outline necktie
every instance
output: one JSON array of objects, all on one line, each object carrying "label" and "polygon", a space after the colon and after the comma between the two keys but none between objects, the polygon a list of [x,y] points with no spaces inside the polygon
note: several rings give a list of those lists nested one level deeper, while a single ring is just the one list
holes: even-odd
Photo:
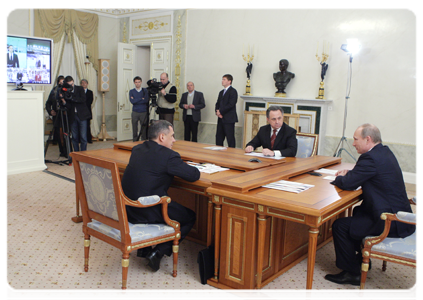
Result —
[{"label": "necktie", "polygon": [[277,129],[273,129],[273,133],[271,137],[271,150],[273,150],[274,143],[276,138],[276,133]]}]

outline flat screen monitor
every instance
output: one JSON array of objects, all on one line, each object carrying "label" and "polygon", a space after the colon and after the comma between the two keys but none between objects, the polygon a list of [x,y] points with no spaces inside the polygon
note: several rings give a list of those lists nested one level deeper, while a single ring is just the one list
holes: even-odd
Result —
[{"label": "flat screen monitor", "polygon": [[38,84],[47,85],[52,83],[52,73],[51,75],[53,42],[51,39],[8,35],[7,38],[7,83],[12,83],[18,86],[24,84]]}]

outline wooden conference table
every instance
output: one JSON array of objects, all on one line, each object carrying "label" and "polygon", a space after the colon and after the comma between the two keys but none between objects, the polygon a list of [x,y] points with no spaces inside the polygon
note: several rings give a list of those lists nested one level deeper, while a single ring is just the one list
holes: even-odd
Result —
[{"label": "wooden conference table", "polygon": [[[341,164],[341,158],[318,156],[307,158],[285,158],[281,160],[260,157],[261,163],[249,162],[250,156],[245,155],[243,149],[210,150],[204,148],[212,145],[182,141],[176,141],[172,149],[178,152],[183,160],[198,162],[206,162],[229,168],[230,170],[212,174],[201,173],[199,181],[191,183],[175,177],[169,192],[171,199],[197,212],[197,221],[187,239],[209,246],[214,245],[215,263],[214,276],[208,280],[208,284],[220,288],[248,289],[261,288],[294,266],[308,256],[306,289],[311,289],[313,278],[316,250],[332,240],[331,227],[334,220],[341,216],[360,200],[361,191],[344,191],[330,184],[330,180],[306,173],[321,168],[330,168],[337,169],[352,168],[352,164]],[[114,144],[115,148],[85,151],[85,155],[115,161],[123,174],[129,160],[132,148],[142,142],[123,142]],[[315,185],[314,187],[298,194],[265,188],[261,186],[282,179]]]}]

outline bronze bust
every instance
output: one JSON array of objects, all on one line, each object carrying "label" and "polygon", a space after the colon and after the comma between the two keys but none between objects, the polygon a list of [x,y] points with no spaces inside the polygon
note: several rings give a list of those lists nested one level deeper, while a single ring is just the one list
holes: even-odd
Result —
[{"label": "bronze bust", "polygon": [[284,97],[285,95],[285,89],[290,80],[295,77],[295,74],[288,71],[287,70],[289,64],[288,60],[284,59],[283,59],[279,61],[279,66],[280,72],[275,73],[274,72],[273,77],[275,81],[275,85],[277,89],[276,95],[274,96]]}]

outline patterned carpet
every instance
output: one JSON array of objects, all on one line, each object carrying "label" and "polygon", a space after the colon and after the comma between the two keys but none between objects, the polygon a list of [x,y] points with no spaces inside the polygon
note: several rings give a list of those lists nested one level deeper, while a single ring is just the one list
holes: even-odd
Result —
[{"label": "patterned carpet", "polygon": [[[357,287],[349,285],[342,286],[324,280],[324,274],[339,272],[334,263],[335,257],[332,242],[317,251],[313,288],[315,293],[305,292],[307,260],[304,260],[259,291],[222,291],[200,283],[197,260],[197,252],[205,247],[186,240],[181,245],[178,266],[178,275],[175,279],[171,276],[172,264],[171,258],[165,257],[162,261],[160,270],[154,274],[147,268],[145,259],[136,257],[136,252],[131,253],[128,280],[128,291],[121,292],[121,252],[98,239],[92,238],[90,257],[90,269],[86,274],[83,269],[83,236],[80,224],[73,223],[71,219],[75,214],[75,187],[73,182],[53,175],[49,171],[74,180],[73,167],[48,163],[48,172],[42,171],[7,176],[7,272],[8,294],[12,299],[33,297],[42,291],[42,299],[66,298],[71,299],[88,297],[87,290],[91,299],[101,298],[112,299],[123,296],[128,299],[141,296],[140,290],[145,290],[142,295],[150,295],[155,298],[184,297],[184,299],[198,298],[198,293],[204,298],[261,298],[272,299],[292,297],[296,299],[303,297],[310,298],[314,295],[340,299],[337,291],[350,290],[354,293],[341,293],[341,298],[359,292]],[[366,292],[360,292],[362,298],[375,289],[384,289],[388,299],[396,295],[400,298],[411,298],[416,294],[416,269],[390,263],[386,272],[381,271],[382,262],[378,260],[373,262],[373,268],[369,273],[366,284]],[[89,143],[89,149],[111,147],[114,141]],[[47,156],[56,157],[57,146],[50,146]]]}]

